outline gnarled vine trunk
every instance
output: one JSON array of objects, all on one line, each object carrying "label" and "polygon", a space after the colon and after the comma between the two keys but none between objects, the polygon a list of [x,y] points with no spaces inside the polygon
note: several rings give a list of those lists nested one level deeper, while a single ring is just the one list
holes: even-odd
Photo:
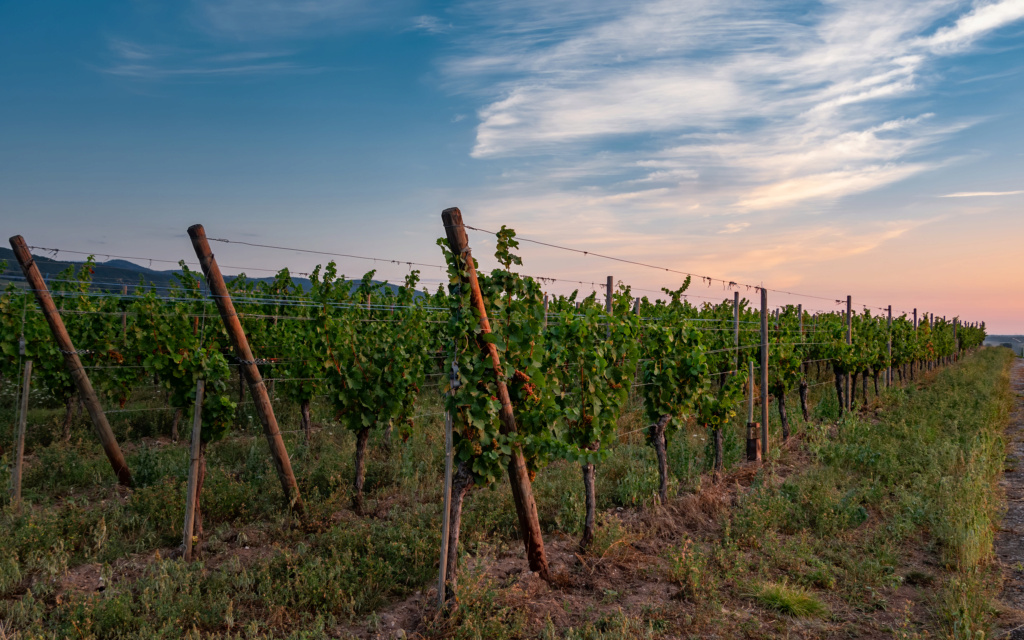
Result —
[{"label": "gnarled vine trunk", "polygon": [[834,366],[835,384],[840,412],[840,416],[842,416],[846,407],[844,395],[845,381],[845,374],[841,372],[838,366]]},{"label": "gnarled vine trunk", "polygon": [[581,466],[585,495],[585,520],[583,532],[580,543],[580,551],[586,551],[593,541],[594,536],[596,513],[595,465],[590,463]]},{"label": "gnarled vine trunk", "polygon": [[302,401],[300,405],[301,423],[301,427],[304,433],[306,447],[310,445],[311,431],[310,400],[307,399]]},{"label": "gnarled vine trunk", "polygon": [[449,506],[449,522],[447,555],[445,561],[446,566],[445,585],[445,601],[447,602],[455,599],[457,581],[458,559],[458,548],[461,520],[461,514],[465,497],[473,483],[473,475],[467,462],[460,462],[453,475],[450,501]]},{"label": "gnarled vine trunk", "polygon": [[182,414],[182,408],[176,408],[173,415],[171,429],[171,438],[173,442],[177,442],[179,435],[179,431],[178,427]]},{"label": "gnarled vine trunk", "polygon": [[874,386],[874,391],[877,399],[879,395],[879,382],[880,370],[876,370],[873,372]]},{"label": "gnarled vine trunk", "polygon": [[196,556],[200,553],[204,531],[201,504],[201,495],[206,473],[206,462],[205,457],[206,443],[201,443],[195,489],[193,534],[195,538],[193,546],[193,555]]},{"label": "gnarled vine trunk", "polygon": [[363,428],[357,434],[355,458],[355,470],[353,504],[353,509],[357,514],[362,515],[363,501],[363,491],[365,471],[365,456],[370,430],[369,428]]},{"label": "gnarled vine trunk", "polygon": [[799,386],[799,393],[802,415],[805,422],[809,422],[808,393],[808,389],[809,387],[806,379],[801,379]]},{"label": "gnarled vine trunk", "polygon": [[[723,435],[721,425],[713,429],[714,453],[714,469],[717,475],[724,470],[724,456]],[[708,428],[706,424],[704,428]]]},{"label": "gnarled vine trunk", "polygon": [[71,426],[73,421],[76,396],[71,394],[66,400],[66,410],[63,425],[63,429],[62,438],[65,442],[70,441],[71,435]]},{"label": "gnarled vine trunk", "polygon": [[790,433],[790,425],[789,425],[785,399],[785,392],[783,391],[776,394],[775,393],[782,430],[782,437],[783,441],[788,440]]},{"label": "gnarled vine trunk", "polygon": [[668,498],[668,474],[667,451],[667,443],[665,433],[668,422],[671,420],[672,416],[667,414],[661,416],[657,422],[650,427],[650,440],[657,457],[660,481],[659,490],[659,497],[662,504],[667,504]]}]

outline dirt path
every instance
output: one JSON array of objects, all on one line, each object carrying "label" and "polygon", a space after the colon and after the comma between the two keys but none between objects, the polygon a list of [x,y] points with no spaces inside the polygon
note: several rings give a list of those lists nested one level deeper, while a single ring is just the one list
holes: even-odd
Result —
[{"label": "dirt path", "polygon": [[1007,440],[1007,454],[1006,469],[1001,482],[1005,495],[1007,509],[995,541],[995,551],[1002,565],[1004,578],[1002,601],[1006,609],[1000,617],[1004,632],[998,637],[1024,640],[1024,592],[1024,359],[1015,359],[1011,373],[1011,387],[1015,397],[1015,404],[1005,436]]}]

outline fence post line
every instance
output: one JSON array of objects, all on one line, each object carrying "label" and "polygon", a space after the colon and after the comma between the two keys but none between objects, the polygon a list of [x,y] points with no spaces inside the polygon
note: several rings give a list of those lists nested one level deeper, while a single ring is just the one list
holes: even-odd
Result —
[{"label": "fence post line", "polygon": [[28,284],[34,292],[38,303],[58,346],[64,357],[67,368],[82,401],[89,413],[95,432],[114,471],[118,478],[119,483],[125,486],[131,486],[132,480],[130,471],[89,378],[84,369],[60,315],[55,306],[43,279],[23,237],[19,235],[10,238],[10,243]]},{"label": "fence post line", "polygon": [[215,258],[209,246],[203,225],[197,224],[188,228],[188,232],[225,328],[240,364],[239,368],[248,381],[252,399],[269,445],[270,452],[279,476],[287,504],[297,512],[303,512],[303,504],[292,468],[264,382],[259,371]]},{"label": "fence post line", "polygon": [[761,453],[763,459],[767,459],[769,451],[769,416],[768,393],[768,310],[767,291],[762,285],[761,290],[761,370],[760,374],[761,382],[761,416],[762,420],[761,429]]},{"label": "fence post line", "polygon": [[889,305],[887,309],[887,326],[888,330],[887,345],[887,359],[888,365],[886,379],[887,380],[886,387],[889,388],[892,386],[892,379],[893,375],[892,370],[892,305]]},{"label": "fence post line", "polygon": [[33,361],[30,359],[25,362],[19,409],[17,436],[15,446],[14,468],[12,472],[11,485],[11,503],[20,509],[25,435],[26,430],[32,367]]},{"label": "fence post line", "polygon": [[[846,338],[848,345],[852,346],[852,295],[847,295],[846,310],[847,332]],[[852,397],[853,389],[853,378],[848,371],[845,375],[846,402],[847,406],[846,409],[852,411],[853,405]]]},{"label": "fence post line", "polygon": [[199,469],[202,418],[201,417],[205,386],[204,380],[200,379],[196,383],[193,425],[191,434],[190,451],[190,459],[188,476],[183,537],[183,557],[186,562],[192,561],[195,506],[197,502],[196,488]]},{"label": "fence post line", "polygon": [[[525,547],[530,570],[538,572],[544,580],[550,579],[547,559],[535,500],[523,453],[518,445],[512,448],[508,470],[511,487]],[[442,211],[442,219],[450,249],[456,258],[464,261],[467,283],[471,289],[471,302],[479,316],[481,335],[492,333],[484,302],[479,286],[475,265],[471,253],[461,211],[454,207]],[[518,431],[496,346],[480,338],[477,345],[491,357],[495,375],[498,397],[501,407],[499,414],[502,434],[513,434]]]}]

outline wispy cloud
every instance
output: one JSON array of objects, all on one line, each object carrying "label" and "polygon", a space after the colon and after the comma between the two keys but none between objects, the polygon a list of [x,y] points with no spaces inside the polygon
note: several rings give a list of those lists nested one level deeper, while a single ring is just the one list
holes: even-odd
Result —
[{"label": "wispy cloud", "polygon": [[241,40],[273,38],[306,37],[314,35],[359,30],[391,21],[411,3],[406,0],[193,0],[195,20],[202,29]]},{"label": "wispy cloud", "polygon": [[453,29],[453,25],[449,22],[445,22],[433,15],[421,15],[413,18],[412,30],[422,31],[433,34],[439,34],[448,32]]},{"label": "wispy cloud", "polygon": [[1024,194],[1024,190],[1015,190],[1013,191],[1002,191],[996,192],[992,191],[986,192],[960,192],[942,195],[938,197],[947,198],[959,198],[982,197],[1008,196],[1015,195]]},{"label": "wispy cloud", "polygon": [[[483,98],[473,157],[502,159],[515,166],[520,189],[529,183],[536,190],[574,189],[612,193],[645,182],[666,189],[666,205],[699,199],[708,211],[731,213],[828,202],[898,182],[943,164],[928,155],[937,145],[973,123],[912,105],[938,79],[933,68],[942,58],[968,51],[982,36],[1024,17],[1024,0],[1005,0],[969,7],[956,0],[857,0],[806,7],[770,2],[652,0],[640,3],[543,3],[538,0],[519,0],[498,5],[469,3],[461,15],[477,25],[463,47],[441,64],[451,89]],[[590,181],[576,169],[585,163],[592,171]],[[575,175],[558,184],[556,175]]]},{"label": "wispy cloud", "polygon": [[107,74],[140,79],[195,78],[307,72],[315,70],[301,67],[290,60],[290,51],[264,51],[250,50],[219,52],[201,51],[171,47],[147,46],[123,40],[113,39],[108,42],[110,53],[108,63],[100,69]]}]

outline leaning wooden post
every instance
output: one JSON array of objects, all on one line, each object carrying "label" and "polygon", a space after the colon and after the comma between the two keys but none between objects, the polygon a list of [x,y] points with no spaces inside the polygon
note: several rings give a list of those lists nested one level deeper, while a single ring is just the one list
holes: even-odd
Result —
[{"label": "leaning wooden post", "polygon": [[34,292],[39,305],[61,352],[64,356],[66,366],[82,401],[88,411],[95,431],[120,484],[131,487],[132,479],[129,469],[100,403],[56,307],[23,237],[19,235],[10,238],[10,243],[30,287]]},{"label": "leaning wooden post", "polygon": [[892,307],[890,304],[887,309],[887,326],[888,330],[887,345],[887,362],[888,364],[886,376],[886,387],[890,388],[892,385]]},{"label": "leaning wooden post", "polygon": [[32,365],[33,361],[30,359],[25,362],[23,381],[20,398],[17,437],[15,445],[15,458],[11,481],[11,504],[20,508],[25,434],[26,430]]},{"label": "leaning wooden post", "polygon": [[268,442],[272,458],[276,467],[287,503],[295,512],[302,512],[303,505],[287,451],[283,441],[267,391],[219,268],[207,240],[203,226],[198,224],[189,227],[188,232],[219,312],[240,364],[240,369],[248,382],[251,396]]},{"label": "leaning wooden post", "polygon": [[761,382],[761,416],[762,420],[761,429],[761,451],[763,459],[767,459],[769,451],[769,415],[768,392],[768,313],[767,290],[761,286],[761,370],[760,374]]},{"label": "leaning wooden post", "polygon": [[199,380],[196,385],[193,426],[191,436],[189,473],[188,474],[183,541],[183,559],[189,563],[192,559],[195,508],[198,498],[196,493],[201,447],[201,416],[204,393],[204,380]]},{"label": "leaning wooden post", "polygon": [[[484,301],[479,286],[477,275],[461,213],[458,208],[448,208],[441,213],[450,250],[457,259],[462,261],[466,276],[464,282],[471,287],[471,303],[479,317],[481,331],[478,335],[478,347],[490,356],[494,370],[500,408],[501,434],[513,434],[518,431],[497,350],[493,343],[485,341],[482,337],[491,331]],[[516,445],[512,449],[508,470],[511,487],[529,564],[531,571],[538,572],[543,579],[549,580],[548,567],[536,505],[524,456],[520,447]]]}]

